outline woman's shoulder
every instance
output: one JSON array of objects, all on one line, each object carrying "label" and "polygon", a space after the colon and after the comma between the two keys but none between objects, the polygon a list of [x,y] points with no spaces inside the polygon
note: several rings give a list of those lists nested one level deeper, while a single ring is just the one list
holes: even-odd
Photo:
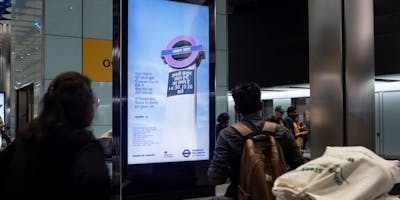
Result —
[{"label": "woman's shoulder", "polygon": [[95,143],[96,141],[96,139],[91,131],[84,129],[72,129],[70,133],[65,133],[66,137],[68,137],[71,142],[78,144],[80,144],[80,146],[83,146],[90,143]]},{"label": "woman's shoulder", "polygon": [[84,145],[79,151],[73,164],[72,169],[72,178],[74,186],[80,188],[85,188],[84,190],[80,190],[82,196],[92,199],[104,199],[104,197],[108,197],[110,194],[109,188],[110,182],[108,171],[105,165],[103,153],[102,148],[98,142],[94,142]]},{"label": "woman's shoulder", "polygon": [[94,136],[91,131],[84,129],[78,129],[67,127],[58,127],[48,131],[42,141],[50,146],[54,146],[55,144],[60,147],[62,146],[62,148],[74,149],[76,150],[90,143],[96,142],[96,140]]}]

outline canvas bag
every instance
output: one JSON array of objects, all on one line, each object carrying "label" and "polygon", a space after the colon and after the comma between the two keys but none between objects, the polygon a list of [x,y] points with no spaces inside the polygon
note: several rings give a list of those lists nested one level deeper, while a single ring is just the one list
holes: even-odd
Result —
[{"label": "canvas bag", "polygon": [[273,181],[279,176],[283,174],[286,170],[286,166],[280,145],[275,140],[273,136],[267,135],[266,131],[272,133],[276,131],[276,123],[264,122],[262,130],[254,132],[242,122],[238,122],[232,126],[245,138],[245,143],[243,149],[240,163],[239,188],[239,192],[238,196],[239,200],[271,200],[276,199],[272,193]]},{"label": "canvas bag", "polygon": [[273,192],[278,200],[336,200],[340,199],[351,200],[395,199],[395,197],[387,195],[395,183],[399,172],[397,165],[392,161],[385,160],[366,148],[358,145],[353,147],[328,147],[322,156],[300,166],[296,169],[283,175],[276,180],[273,188]]}]

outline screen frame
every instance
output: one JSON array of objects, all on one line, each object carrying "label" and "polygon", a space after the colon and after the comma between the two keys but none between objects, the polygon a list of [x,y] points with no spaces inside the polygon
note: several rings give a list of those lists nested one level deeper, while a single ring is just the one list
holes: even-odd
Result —
[{"label": "screen frame", "polygon": [[[120,20],[120,28],[122,39],[120,40],[121,44],[120,51],[121,56],[120,63],[120,71],[115,73],[121,78],[120,83],[120,108],[119,112],[121,119],[118,125],[120,125],[120,143],[121,169],[122,181],[130,184],[122,184],[122,192],[123,196],[130,195],[148,193],[154,193],[155,186],[159,192],[165,192],[173,190],[180,190],[184,188],[207,186],[209,185],[207,181],[194,181],[192,185],[188,184],[188,180],[180,180],[178,176],[174,181],[174,184],[165,185],[164,182],[169,180],[169,176],[179,171],[184,170],[186,174],[190,175],[200,168],[202,170],[209,165],[211,159],[212,159],[215,142],[215,66],[215,4],[214,0],[193,0],[189,1],[185,0],[168,0],[172,1],[207,6],[209,10],[209,56],[209,90],[209,139],[210,143],[209,148],[209,159],[205,160],[176,162],[157,163],[147,164],[138,164],[128,165],[127,158],[128,146],[127,148],[128,106],[127,97],[128,91],[128,69],[127,65],[128,61],[128,1],[121,1],[120,10],[122,11]],[[156,185],[162,185],[162,189]]]}]

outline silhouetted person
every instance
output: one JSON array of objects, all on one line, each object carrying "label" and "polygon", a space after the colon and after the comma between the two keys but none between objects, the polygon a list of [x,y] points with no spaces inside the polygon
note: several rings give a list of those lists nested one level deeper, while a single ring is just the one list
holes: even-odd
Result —
[{"label": "silhouetted person", "polygon": [[278,124],[284,125],[283,114],[284,114],[284,110],[282,106],[278,105],[279,106],[276,106],[274,111],[275,111],[274,115],[271,116],[269,120],[270,122],[274,122]]},{"label": "silhouetted person", "polygon": [[14,143],[8,147],[14,150],[11,160],[6,171],[0,179],[0,193],[3,199],[73,199],[110,199],[110,182],[107,169],[105,165],[102,148],[91,132],[86,129],[91,124],[94,114],[96,102],[91,87],[91,81],[86,77],[76,72],[67,72],[59,75],[52,81],[42,100],[40,115],[30,122],[18,135]]},{"label": "silhouetted person", "polygon": [[296,139],[296,143],[299,148],[299,149],[303,149],[302,147],[304,142],[304,138],[308,135],[308,131],[306,130],[301,129],[299,119],[299,115],[297,114],[295,118],[293,123],[294,129],[294,134]]},{"label": "silhouetted person", "polygon": [[294,126],[293,124],[296,117],[297,113],[296,107],[292,106],[289,106],[287,109],[287,117],[285,117],[284,122],[284,124],[291,134],[292,132],[293,136],[295,134],[294,130]]},{"label": "silhouetted person", "polygon": [[224,112],[225,113],[221,113],[217,118],[218,125],[217,123],[216,128],[216,136],[215,138],[217,139],[219,134],[221,130],[227,127],[228,127],[229,123],[229,121],[230,117],[228,113]]}]

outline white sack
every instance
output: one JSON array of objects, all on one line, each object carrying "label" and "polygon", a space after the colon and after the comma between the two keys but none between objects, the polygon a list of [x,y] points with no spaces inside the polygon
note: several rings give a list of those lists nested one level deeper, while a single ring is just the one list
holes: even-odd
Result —
[{"label": "white sack", "polygon": [[311,161],[281,176],[274,182],[273,193],[277,196],[277,200],[304,200],[308,199],[317,200],[369,200],[396,199],[392,196],[388,196],[387,194],[396,182],[399,171],[398,167],[394,162],[383,159],[365,147],[357,146],[353,147],[327,147],[325,152],[322,156]]}]

